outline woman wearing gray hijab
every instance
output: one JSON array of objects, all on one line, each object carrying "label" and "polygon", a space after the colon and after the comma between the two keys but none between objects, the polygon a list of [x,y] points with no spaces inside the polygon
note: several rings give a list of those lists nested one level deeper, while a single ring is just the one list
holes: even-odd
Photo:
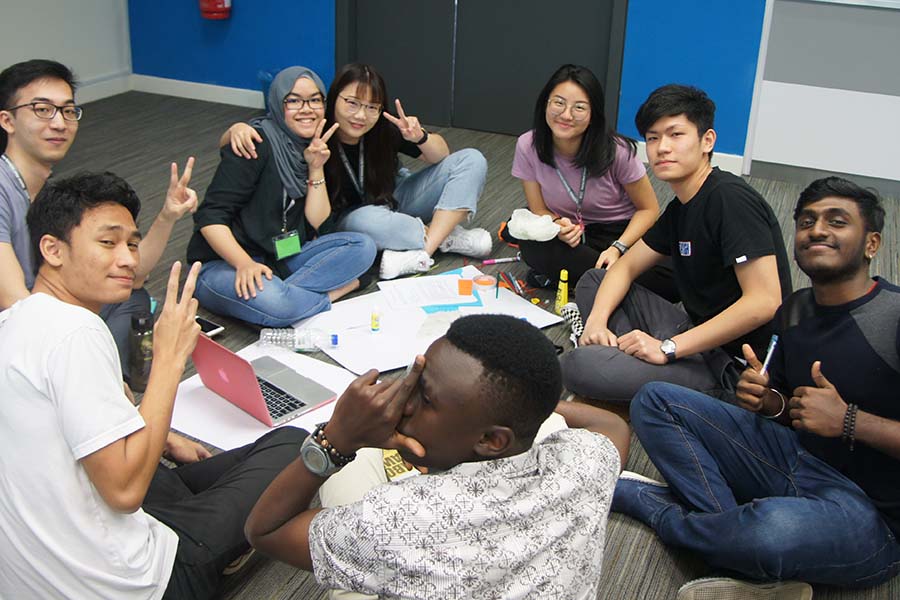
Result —
[{"label": "woman wearing gray hijab", "polygon": [[337,128],[336,124],[325,130],[324,111],[325,87],[316,73],[304,67],[291,67],[277,74],[268,92],[268,115],[252,121],[260,140],[251,161],[237,156],[229,149],[222,148],[220,164],[194,218],[195,231],[188,245],[187,260],[203,262],[195,293],[200,304],[211,311],[265,326],[282,327],[331,308],[331,302],[359,287],[359,277],[374,263],[375,243],[365,235],[346,232],[332,233],[331,209],[323,169],[331,154],[326,143]]}]

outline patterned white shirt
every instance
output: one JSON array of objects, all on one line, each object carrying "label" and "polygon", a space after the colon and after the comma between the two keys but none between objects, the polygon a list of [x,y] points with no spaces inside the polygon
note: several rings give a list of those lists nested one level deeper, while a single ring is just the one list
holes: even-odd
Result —
[{"label": "patterned white shirt", "polygon": [[608,438],[578,428],[555,432],[528,451],[509,458],[461,464],[445,472],[406,479],[373,488],[360,502],[321,511],[311,522],[309,537],[315,577],[324,586],[395,598],[492,599],[522,598],[565,599],[595,598],[602,563],[606,523],[620,464],[619,453]]}]

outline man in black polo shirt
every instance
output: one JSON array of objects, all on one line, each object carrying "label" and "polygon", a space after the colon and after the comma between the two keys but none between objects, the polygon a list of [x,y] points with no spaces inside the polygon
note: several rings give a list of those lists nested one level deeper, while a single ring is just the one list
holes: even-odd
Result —
[{"label": "man in black polo shirt", "polygon": [[[711,565],[757,580],[799,580],[832,585],[863,587],[885,582],[900,571],[900,453],[900,289],[882,279],[869,277],[869,265],[880,247],[885,212],[875,195],[846,180],[831,177],[813,182],[799,197],[795,213],[795,258],[813,284],[787,298],[773,321],[779,338],[766,370],[763,356],[743,346],[748,365],[737,386],[737,407],[685,388],[665,383],[651,383],[640,390],[631,405],[632,424],[639,440],[670,486],[623,474],[618,483],[612,506],[652,527],[664,542],[698,551]],[[710,579],[685,585],[678,599],[729,597],[750,583]]]},{"label": "man in black polo shirt", "polygon": [[[742,342],[762,353],[770,335],[770,322],[783,297],[791,291],[789,267],[779,223],[767,202],[741,178],[713,167],[710,163],[716,136],[713,126],[715,105],[702,90],[680,85],[667,85],[654,91],[638,111],[635,122],[646,143],[648,158],[656,176],[668,182],[676,196],[655,224],[611,269],[588,271],[575,290],[580,313],[588,316],[577,349],[561,358],[565,387],[580,395],[615,402],[628,402],[645,382],[667,381],[727,398],[732,393],[739,371],[731,357],[739,356]],[[671,255],[677,284],[684,310],[633,283],[636,277]]]}]

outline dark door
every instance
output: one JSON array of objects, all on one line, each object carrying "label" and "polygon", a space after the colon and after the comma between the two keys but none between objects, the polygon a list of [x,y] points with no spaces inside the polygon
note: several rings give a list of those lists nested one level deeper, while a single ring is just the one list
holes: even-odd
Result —
[{"label": "dark door", "polygon": [[352,60],[371,63],[386,76],[389,92],[403,101],[404,107],[427,123],[518,135],[530,127],[535,98],[541,87],[559,65],[569,62],[590,67],[604,85],[607,100],[606,111],[610,123],[616,123],[627,0],[570,0],[562,4],[541,0],[337,0],[336,60],[339,65]]}]

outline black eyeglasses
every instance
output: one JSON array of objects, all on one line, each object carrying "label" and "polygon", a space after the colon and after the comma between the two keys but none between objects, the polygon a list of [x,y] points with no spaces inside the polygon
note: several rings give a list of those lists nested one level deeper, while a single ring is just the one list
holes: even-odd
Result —
[{"label": "black eyeglasses", "polygon": [[296,111],[302,110],[306,105],[312,110],[321,110],[324,106],[324,99],[321,95],[305,99],[301,98],[298,96],[288,96],[282,101],[287,110]]},{"label": "black eyeglasses", "polygon": [[83,111],[82,107],[75,105],[70,105],[58,106],[48,102],[36,101],[4,109],[10,111],[26,107],[31,108],[36,117],[43,120],[52,120],[56,115],[59,111],[65,121],[79,121],[83,115]]}]

